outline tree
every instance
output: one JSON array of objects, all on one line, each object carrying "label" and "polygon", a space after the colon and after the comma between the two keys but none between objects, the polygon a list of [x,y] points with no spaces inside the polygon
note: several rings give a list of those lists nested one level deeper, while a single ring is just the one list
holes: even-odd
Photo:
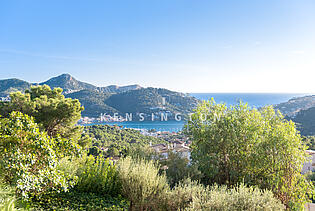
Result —
[{"label": "tree", "polygon": [[15,92],[10,94],[11,101],[7,102],[2,102],[0,105],[0,114],[6,117],[13,111],[18,111],[33,117],[35,118],[35,122],[39,124],[42,129],[45,129],[50,136],[55,136],[59,134],[63,137],[72,138],[76,138],[80,137],[82,129],[81,127],[75,125],[81,117],[81,112],[85,108],[83,108],[78,100],[69,98],[65,98],[61,91],[64,91],[60,88],[56,88],[52,90],[48,85],[44,85],[42,86],[33,86],[23,94],[20,92]]},{"label": "tree", "polygon": [[206,175],[205,180],[208,183],[226,184],[232,186],[242,182],[252,185],[256,185],[263,189],[269,189],[288,207],[303,207],[305,202],[307,201],[312,193],[312,185],[306,181],[304,177],[301,173],[302,165],[306,160],[305,147],[302,143],[302,139],[299,134],[293,122],[285,120],[280,113],[276,113],[272,107],[266,107],[259,110],[250,108],[245,104],[242,103],[228,108],[225,104],[216,104],[213,100],[210,102],[204,102],[198,106],[191,118],[186,127],[193,141],[192,146],[192,162],[198,165],[202,173]]},{"label": "tree", "polygon": [[168,158],[165,160],[161,160],[160,162],[161,166],[167,166],[167,168],[165,171],[168,181],[168,182],[172,188],[173,187],[179,183],[179,182],[189,178],[193,180],[197,180],[201,177],[201,173],[200,172],[195,165],[190,165],[188,159],[175,152],[169,151],[168,154]]},{"label": "tree", "polygon": [[0,174],[8,184],[16,185],[18,191],[23,197],[36,196],[43,192],[59,189],[66,190],[72,182],[66,178],[62,172],[58,171],[56,167],[60,157],[72,155],[74,152],[78,152],[79,148],[75,143],[60,137],[55,138],[48,136],[46,132],[42,132],[34,121],[33,118],[18,112],[12,112],[9,116],[9,118],[0,118]]}]

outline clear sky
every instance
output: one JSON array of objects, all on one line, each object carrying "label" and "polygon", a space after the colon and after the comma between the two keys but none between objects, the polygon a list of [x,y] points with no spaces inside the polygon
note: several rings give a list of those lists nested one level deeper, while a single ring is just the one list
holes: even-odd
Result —
[{"label": "clear sky", "polygon": [[162,87],[184,92],[292,92],[315,93],[315,0],[309,0],[190,0],[83,0],[8,0],[0,2],[0,79],[15,77],[33,82],[38,82],[63,73],[69,73],[79,80],[91,83],[99,86],[137,84],[144,86]]}]

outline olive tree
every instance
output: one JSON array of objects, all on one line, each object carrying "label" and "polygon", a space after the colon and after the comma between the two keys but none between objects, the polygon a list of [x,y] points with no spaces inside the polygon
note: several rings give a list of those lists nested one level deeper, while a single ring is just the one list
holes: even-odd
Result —
[{"label": "olive tree", "polygon": [[302,144],[302,140],[293,122],[285,120],[281,113],[275,111],[271,106],[260,109],[252,109],[246,104],[241,103],[228,107],[224,104],[216,104],[213,100],[211,101],[202,103],[198,106],[188,122],[186,128],[193,141],[191,146],[192,150],[192,162],[196,164],[201,172],[205,175],[205,181],[209,184],[216,183],[231,186],[244,182],[249,185],[254,185],[264,189],[268,189],[288,207],[303,207],[312,194],[312,185],[306,181],[304,177],[301,173],[302,165],[307,159],[305,151],[306,147]]}]

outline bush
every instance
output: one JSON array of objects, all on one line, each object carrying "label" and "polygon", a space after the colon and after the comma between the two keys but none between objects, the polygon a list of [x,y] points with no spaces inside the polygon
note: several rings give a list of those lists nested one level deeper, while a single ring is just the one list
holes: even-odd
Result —
[{"label": "bush", "polygon": [[168,183],[169,183],[171,187],[173,187],[179,183],[181,181],[185,180],[189,178],[193,180],[199,180],[201,177],[201,173],[198,169],[196,165],[193,165],[189,164],[189,160],[187,158],[183,158],[180,154],[175,152],[169,151],[168,154],[168,159],[164,160],[161,160],[160,163],[163,166],[167,166],[167,168],[165,171],[167,177]]},{"label": "bush", "polygon": [[51,138],[45,132],[41,132],[32,117],[16,112],[12,112],[9,118],[0,118],[0,168],[5,182],[17,186],[17,192],[26,198],[33,196],[38,196],[45,191],[60,190],[67,190],[72,185],[62,172],[56,169],[59,155],[61,156],[60,152],[65,152],[74,151],[76,148],[71,141],[67,141],[63,142],[63,139]]},{"label": "bush", "polygon": [[12,198],[8,199],[7,199],[2,203],[0,203],[0,211],[14,211],[15,209],[15,200]]},{"label": "bush", "polygon": [[206,187],[194,181],[188,179],[182,182],[181,182],[166,194],[164,205],[165,210],[175,211],[176,210],[213,210],[217,211],[234,210],[236,211],[241,210],[276,210],[284,210],[285,208],[278,199],[274,198],[272,191],[263,191],[257,188],[247,187],[243,184],[240,185],[235,188],[229,189],[225,186],[221,186],[215,185],[210,187]]},{"label": "bush", "polygon": [[169,188],[165,175],[159,175],[159,169],[154,161],[147,161],[143,159],[138,159],[134,160],[129,157],[126,157],[118,162],[119,177],[121,181],[122,185],[122,193],[126,198],[130,200],[130,206],[129,210],[146,210],[150,209],[157,210],[161,203],[161,199],[163,198],[165,193]]},{"label": "bush", "polygon": [[[15,193],[14,195],[15,189],[9,186],[2,183],[2,181],[0,181],[0,207],[0,211],[8,211],[15,210]],[[0,176],[0,180],[1,180],[1,174]]]},{"label": "bush", "polygon": [[90,192],[98,194],[115,196],[119,195],[121,191],[121,187],[120,182],[118,179],[118,172],[115,165],[111,164],[109,160],[104,158],[100,156],[95,158],[92,156],[87,156],[79,166],[76,174],[78,178],[78,181],[75,187],[76,190],[82,192]]},{"label": "bush", "polygon": [[173,189],[169,190],[168,189],[164,195],[164,196],[162,204],[163,204],[163,209],[172,211],[179,210],[183,210],[188,207],[197,196],[199,191],[204,192],[206,190],[203,185],[199,184],[195,181],[191,181],[190,179],[186,179],[186,180],[179,182]]},{"label": "bush", "polygon": [[251,187],[247,187],[244,184],[228,190],[227,186],[219,186],[215,185],[209,188],[206,188],[203,190],[196,191],[194,199],[187,209],[191,211],[196,210],[208,210],[223,211],[228,210],[235,211],[242,210],[263,211],[268,210],[273,211],[285,210],[285,206],[277,199],[274,197],[272,192],[267,190],[263,191],[257,188]]},{"label": "bush", "polygon": [[79,192],[73,190],[68,192],[55,193],[44,195],[42,196],[40,201],[33,201],[32,206],[32,210],[40,211],[42,210],[44,211],[48,210],[52,211],[57,210],[63,210],[72,211],[83,210],[96,211],[111,210],[115,211],[122,210],[127,210],[129,205],[128,201],[121,197],[114,197],[101,195],[93,193]]},{"label": "bush", "polygon": [[187,128],[189,133],[192,138],[192,162],[196,164],[201,172],[205,175],[204,180],[206,184],[224,184],[229,186],[233,186],[244,181],[246,184],[257,186],[262,189],[268,189],[289,208],[295,209],[303,209],[306,202],[308,202],[314,191],[313,185],[305,179],[301,172],[303,164],[306,160],[305,147],[302,142],[302,139],[293,122],[285,120],[281,114],[274,111],[273,107],[266,107],[259,110],[253,109],[242,103],[229,107],[223,104],[215,104],[213,100],[212,102],[205,102],[198,107],[188,123]]}]

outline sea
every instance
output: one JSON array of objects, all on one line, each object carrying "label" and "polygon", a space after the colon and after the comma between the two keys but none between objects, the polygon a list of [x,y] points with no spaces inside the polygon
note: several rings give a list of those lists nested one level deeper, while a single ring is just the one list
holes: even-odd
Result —
[{"label": "sea", "polygon": [[[249,106],[257,108],[269,105],[277,104],[288,101],[290,99],[303,96],[309,95],[310,94],[292,93],[191,93],[188,95],[195,97],[200,100],[209,100],[214,99],[216,103],[224,103],[229,106],[230,105],[237,104],[241,101],[248,104]],[[185,121],[178,121],[172,120],[174,121],[163,121],[165,122],[157,121],[153,121],[133,122],[129,121],[123,122],[113,122],[97,123],[99,124],[118,125],[124,128],[131,128],[141,130],[149,130],[153,129],[157,131],[161,131],[176,132],[181,131],[186,123]]]}]

